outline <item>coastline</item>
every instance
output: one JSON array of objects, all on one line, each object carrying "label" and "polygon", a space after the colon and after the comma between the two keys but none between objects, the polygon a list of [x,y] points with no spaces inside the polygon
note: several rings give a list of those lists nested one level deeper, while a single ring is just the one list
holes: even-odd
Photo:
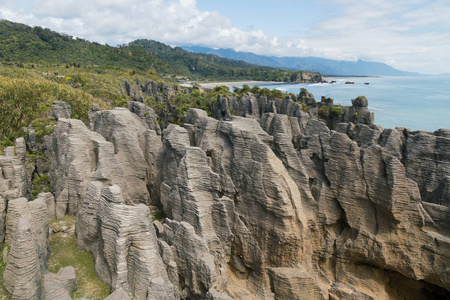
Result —
[{"label": "coastline", "polygon": [[[194,84],[197,84],[204,88],[212,89],[217,86],[228,86],[226,87],[241,86],[245,84],[251,86],[257,85],[259,86],[276,85],[299,84],[305,84],[303,83],[284,82],[274,81],[254,81],[248,80],[250,81],[233,81],[211,82],[185,82],[178,85],[188,87],[193,87]],[[341,79],[346,78],[350,79],[355,78],[376,78],[382,76],[324,76],[322,80],[326,80],[330,81],[336,79]]]},{"label": "coastline", "polygon": [[237,81],[233,82],[187,82],[179,85],[187,87],[191,87],[195,84],[197,84],[203,87],[203,88],[207,88],[212,89],[217,86],[225,86],[230,87],[237,86],[241,86],[245,84],[252,86],[255,85],[279,85],[288,84],[284,82],[270,81]]}]

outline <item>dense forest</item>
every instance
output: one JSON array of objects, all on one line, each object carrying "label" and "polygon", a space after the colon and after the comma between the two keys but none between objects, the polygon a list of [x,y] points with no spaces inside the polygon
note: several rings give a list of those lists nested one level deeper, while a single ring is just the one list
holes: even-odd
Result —
[{"label": "dense forest", "polygon": [[195,54],[184,50],[178,47],[174,48],[159,42],[147,40],[139,40],[116,47],[97,43],[55,32],[49,29],[37,26],[33,27],[0,19],[0,62],[8,64],[15,63],[32,63],[42,65],[49,65],[74,64],[86,66],[114,66],[152,72],[166,78],[185,77],[192,80],[265,80],[291,82],[296,80],[301,71],[291,71],[253,65],[245,62],[222,58],[218,56],[209,54]]}]

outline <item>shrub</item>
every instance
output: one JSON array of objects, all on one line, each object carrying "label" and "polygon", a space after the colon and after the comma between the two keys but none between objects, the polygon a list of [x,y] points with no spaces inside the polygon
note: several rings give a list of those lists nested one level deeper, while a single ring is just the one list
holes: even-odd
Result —
[{"label": "shrub", "polygon": [[308,92],[306,88],[301,88],[300,91],[300,96],[306,96],[307,91]]},{"label": "shrub", "polygon": [[307,104],[303,103],[300,103],[301,107],[302,105],[302,110],[305,112],[309,111],[308,110]]},{"label": "shrub", "polygon": [[251,90],[252,93],[255,94],[255,95],[260,93],[261,89],[259,86],[255,85]]},{"label": "shrub", "polygon": [[328,116],[328,108],[327,106],[323,106],[319,109],[318,113],[320,117],[325,118]]},{"label": "shrub", "polygon": [[331,113],[337,115],[342,115],[343,111],[342,106],[340,105],[333,105],[331,108]]}]

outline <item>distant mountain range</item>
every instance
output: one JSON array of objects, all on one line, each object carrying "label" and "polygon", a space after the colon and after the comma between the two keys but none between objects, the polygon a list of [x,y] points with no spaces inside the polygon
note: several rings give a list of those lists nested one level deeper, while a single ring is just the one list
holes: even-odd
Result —
[{"label": "distant mountain range", "polygon": [[231,49],[214,49],[206,47],[196,46],[181,46],[185,50],[196,53],[214,54],[218,56],[235,60],[239,60],[253,64],[264,66],[268,66],[276,68],[284,68],[294,70],[316,71],[325,75],[358,76],[418,76],[422,74],[409,72],[398,70],[384,63],[370,62],[359,60],[355,62],[351,61],[342,61],[313,57],[281,57],[257,55],[249,52],[237,52]]}]

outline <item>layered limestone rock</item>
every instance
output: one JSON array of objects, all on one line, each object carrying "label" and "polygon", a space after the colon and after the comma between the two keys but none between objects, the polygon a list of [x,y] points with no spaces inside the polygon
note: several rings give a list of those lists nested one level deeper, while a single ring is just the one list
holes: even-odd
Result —
[{"label": "layered limestone rock", "polygon": [[122,180],[123,168],[121,164],[116,159],[113,145],[105,140],[100,134],[91,131],[79,120],[59,119],[57,124],[54,128],[53,133],[50,137],[46,139],[47,149],[47,153],[50,162],[49,171],[49,179],[52,190],[55,196],[55,203],[56,219],[62,218],[67,213],[72,214],[76,214],[83,203],[87,186],[91,180],[97,180],[105,182],[121,184]]},{"label": "layered limestone rock", "polygon": [[8,202],[8,209],[6,217],[6,234],[5,243],[13,249],[14,239],[19,221],[25,216],[30,215],[30,219],[29,221],[32,232],[34,244],[34,248],[36,248],[40,271],[45,273],[48,260],[50,253],[50,248],[48,239],[49,235],[49,223],[47,205],[43,197],[30,202],[25,198],[19,198]]},{"label": "layered limestone rock", "polygon": [[[277,98],[273,99],[263,95],[254,95],[250,93],[238,96],[227,96],[219,95],[212,109],[212,113],[213,117],[219,120],[231,120],[232,115],[255,119],[262,122],[261,118],[268,113],[287,115],[296,128],[296,133],[300,134],[311,135],[307,128],[309,121],[316,121],[314,125],[326,126],[330,129],[335,129],[337,123],[344,122],[349,123],[371,125],[374,123],[374,114],[368,110],[368,102],[366,98],[362,96],[352,100],[352,106],[349,107],[333,104],[334,99],[322,97],[321,102],[316,102],[313,95],[306,91],[302,91],[297,97],[288,95],[283,99]],[[313,127],[309,125],[309,130]]]},{"label": "layered limestone rock", "polygon": [[[409,299],[413,295],[419,299],[425,298],[428,293],[434,293],[440,288],[430,287],[411,293],[408,288],[388,289],[383,282],[388,276],[382,271],[378,279],[365,277],[365,272],[374,272],[382,270],[390,270],[402,275],[405,279],[423,280],[448,289],[449,285],[449,278],[445,267],[450,247],[448,237],[427,229],[428,224],[436,224],[424,208],[417,184],[406,176],[406,170],[392,147],[384,147],[373,142],[361,143],[361,147],[346,135],[333,131],[301,140],[300,155],[311,173],[312,185],[311,189],[319,203],[319,212],[326,221],[321,226],[327,225],[329,229],[321,242],[323,248],[319,252],[319,268],[333,277],[337,283],[354,288],[354,292],[370,297],[381,296],[379,289],[387,290],[385,297],[393,292]],[[335,296],[342,297],[339,285],[335,285],[334,290],[340,290]],[[369,265],[363,268],[358,266],[358,261]],[[325,206],[321,205],[323,200],[332,202]],[[433,257],[431,261],[422,257]],[[335,261],[331,257],[339,257]]]},{"label": "layered limestone rock", "polygon": [[325,299],[317,282],[307,271],[302,268],[273,268],[269,270],[269,275],[271,279],[271,287],[275,294],[275,299],[295,299],[300,300],[302,299],[321,300]]},{"label": "layered limestone rock", "polygon": [[158,123],[158,117],[153,109],[150,108],[144,104],[140,102],[131,101],[129,102],[128,103],[128,108],[130,112],[135,113],[140,119],[145,121],[148,126],[149,129],[156,131],[159,136],[162,132]]},{"label": "layered limestone rock", "polygon": [[[31,190],[31,184],[25,164],[26,148],[25,140],[22,138],[18,138],[15,143],[15,147],[7,147],[5,150],[5,155],[0,155],[0,196],[7,200],[8,198],[29,197]],[[12,195],[13,192],[16,195]],[[10,195],[5,195],[5,193]]]},{"label": "layered limestone rock", "polygon": [[125,204],[119,186],[105,186],[100,182],[92,182],[88,188],[82,209],[77,214],[76,232],[77,236],[77,246],[86,251],[92,252],[94,256],[96,272],[100,279],[110,285],[112,290],[122,289],[133,294],[136,299],[146,299],[154,279],[162,280],[163,295],[167,299],[176,299],[173,285],[169,280],[159,253],[159,248],[154,228],[151,224],[151,219],[148,207],[143,204],[133,206]]},{"label": "layered limestone rock", "polygon": [[114,158],[119,162],[123,169],[118,185],[122,187],[124,198],[126,203],[134,203],[155,204],[155,200],[150,198],[150,194],[154,195],[159,188],[160,177],[158,173],[159,158],[162,147],[161,142],[155,131],[150,129],[146,121],[139,118],[139,116],[125,109],[116,108],[115,110],[105,111],[96,114],[94,130],[102,135],[105,139],[113,144],[114,148]]},{"label": "layered limestone rock", "polygon": [[423,201],[439,205],[450,209],[450,156],[449,152],[450,146],[450,131],[441,130],[434,133],[424,132],[402,132],[405,134],[404,155],[404,162],[408,177],[416,181],[419,187],[421,196]]},{"label": "layered limestone rock", "polygon": [[6,216],[6,202],[4,198],[0,196],[0,243],[2,246],[0,249],[2,249],[3,245],[3,242],[5,238],[5,234]]},{"label": "layered limestone rock", "polygon": [[[247,119],[231,117],[229,121],[217,121],[207,117],[203,111],[191,109],[184,121],[187,132],[177,127],[169,127],[164,133],[165,156],[161,199],[167,216],[177,222],[167,221],[161,235],[171,248],[178,272],[190,278],[203,278],[200,282],[189,282],[190,293],[203,296],[210,286],[235,298],[242,298],[254,293],[259,297],[285,298],[286,293],[293,297],[301,297],[306,291],[299,286],[311,284],[310,291],[319,298],[386,297],[391,294],[412,299],[424,299],[428,294],[448,295],[449,281],[446,265],[449,249],[448,226],[442,221],[449,217],[445,206],[422,202],[420,190],[416,182],[408,178],[402,159],[406,159],[409,139],[399,130],[383,129],[377,125],[353,124],[339,124],[340,133],[330,130],[320,122],[313,120],[308,121],[302,135],[287,116],[271,113],[259,115],[248,109]],[[176,231],[186,221],[193,227],[195,234],[186,230],[184,235],[203,240],[212,254],[216,254],[215,283],[210,283],[212,272],[198,269],[203,263],[193,261],[187,269],[179,261],[186,261],[185,254],[177,252]],[[442,153],[435,168],[447,170],[447,157],[438,149],[446,149],[445,132],[428,136],[439,140],[440,144],[432,153]],[[273,230],[280,225],[275,236],[280,239],[286,236],[287,243],[280,242],[283,252],[278,252],[263,235]],[[280,184],[270,183],[273,178],[283,178],[289,201],[284,200]],[[237,220],[241,220],[249,236],[240,240]],[[268,269],[281,271],[266,278],[260,270]],[[402,284],[393,287],[384,283],[392,277]],[[247,243],[258,246],[258,252],[242,251],[250,248]],[[262,127],[274,137],[267,136],[253,119],[259,120]],[[446,189],[441,187],[438,199],[445,198]],[[258,213],[258,206],[262,201],[265,213]],[[276,209],[275,217],[269,221],[272,207]],[[233,287],[241,286],[241,294],[235,293]],[[445,180],[446,172],[438,171],[439,176]],[[277,193],[270,192],[270,186],[277,186]],[[270,196],[277,205],[268,205]],[[199,275],[188,275],[197,268]],[[192,246],[200,253],[208,253],[204,250]],[[242,292],[242,281],[246,284],[246,292]],[[258,174],[258,170],[263,170],[267,177]],[[276,164],[276,174],[269,170]],[[374,279],[367,272],[378,274]],[[362,103],[355,103],[359,107],[367,107]],[[256,183],[257,178],[263,178],[262,183]],[[409,145],[419,152],[421,148]],[[226,268],[227,277],[221,277]],[[290,221],[282,225],[283,218]],[[211,220],[216,210],[219,214]],[[256,107],[251,103],[244,107]],[[257,292],[251,288],[258,285]],[[272,288],[263,288],[270,283]],[[297,217],[290,217],[293,211]],[[218,228],[225,229],[225,235]]]},{"label": "layered limestone rock", "polygon": [[[176,222],[167,221],[162,235],[167,244],[171,246],[179,272],[188,283],[189,292],[198,297],[205,297],[207,292],[212,289],[218,292],[225,292],[233,298],[252,297],[265,298],[273,296],[266,271],[267,267],[295,267],[301,264],[303,254],[311,251],[307,245],[308,233],[299,190],[280,160],[278,160],[269,146],[273,139],[263,131],[255,120],[235,117],[229,122],[220,122],[208,117],[203,110],[190,109],[185,120],[187,130],[176,126],[169,126],[164,133],[164,150],[165,154],[161,198],[165,213]],[[180,245],[191,245],[180,250]]]},{"label": "layered limestone rock", "polygon": [[360,123],[368,125],[372,125],[374,122],[374,114],[368,110],[368,100],[363,95],[352,100],[352,106],[347,109],[344,113],[342,119],[343,122],[347,122]]},{"label": "layered limestone rock", "polygon": [[3,276],[4,285],[13,298],[11,299],[40,299],[41,291],[41,274],[38,250],[36,246],[35,239],[31,228],[33,221],[31,215],[28,214],[21,217],[18,221],[11,246],[11,248]]},{"label": "layered limestone rock", "polygon": [[[248,94],[238,98],[219,97],[211,119],[204,110],[190,109],[184,119],[184,126],[169,125],[160,136],[149,123],[151,112],[140,102],[130,102],[128,110],[94,111],[91,131],[76,120],[60,119],[47,143],[54,153],[50,174],[56,200],[55,210],[51,206],[51,196],[39,195],[34,213],[24,201],[11,200],[19,191],[3,193],[3,199],[9,200],[6,234],[9,241],[14,242],[12,229],[25,211],[43,218],[52,214],[77,213],[77,243],[80,248],[93,253],[97,275],[112,287],[116,298],[131,294],[138,299],[331,299],[421,299],[450,297],[449,161],[450,131],[412,132],[404,128],[386,129],[374,124],[366,99],[358,96],[351,107],[342,107],[342,113],[320,121],[314,108],[338,109],[328,97],[318,103],[308,94],[300,95],[298,103],[289,98],[275,99]],[[155,205],[162,209],[166,217],[152,226],[149,205]],[[149,84],[145,89],[149,93],[158,88]],[[32,229],[33,235],[42,236],[40,231]]]},{"label": "layered limestone rock", "polygon": [[[94,123],[92,127],[96,132],[91,131],[79,120],[60,119],[55,127],[52,135],[46,141],[50,163],[49,180],[55,196],[57,218],[63,217],[65,213],[76,214],[84,201],[87,185],[92,181],[99,181],[110,184],[117,184],[122,188],[124,197],[126,203],[136,203],[155,204],[159,198],[159,190],[160,178],[159,171],[162,143],[156,132],[149,128],[149,119],[142,119],[137,115],[125,109],[118,109],[110,111],[96,111]],[[134,102],[132,110],[136,111],[139,106]]]}]

